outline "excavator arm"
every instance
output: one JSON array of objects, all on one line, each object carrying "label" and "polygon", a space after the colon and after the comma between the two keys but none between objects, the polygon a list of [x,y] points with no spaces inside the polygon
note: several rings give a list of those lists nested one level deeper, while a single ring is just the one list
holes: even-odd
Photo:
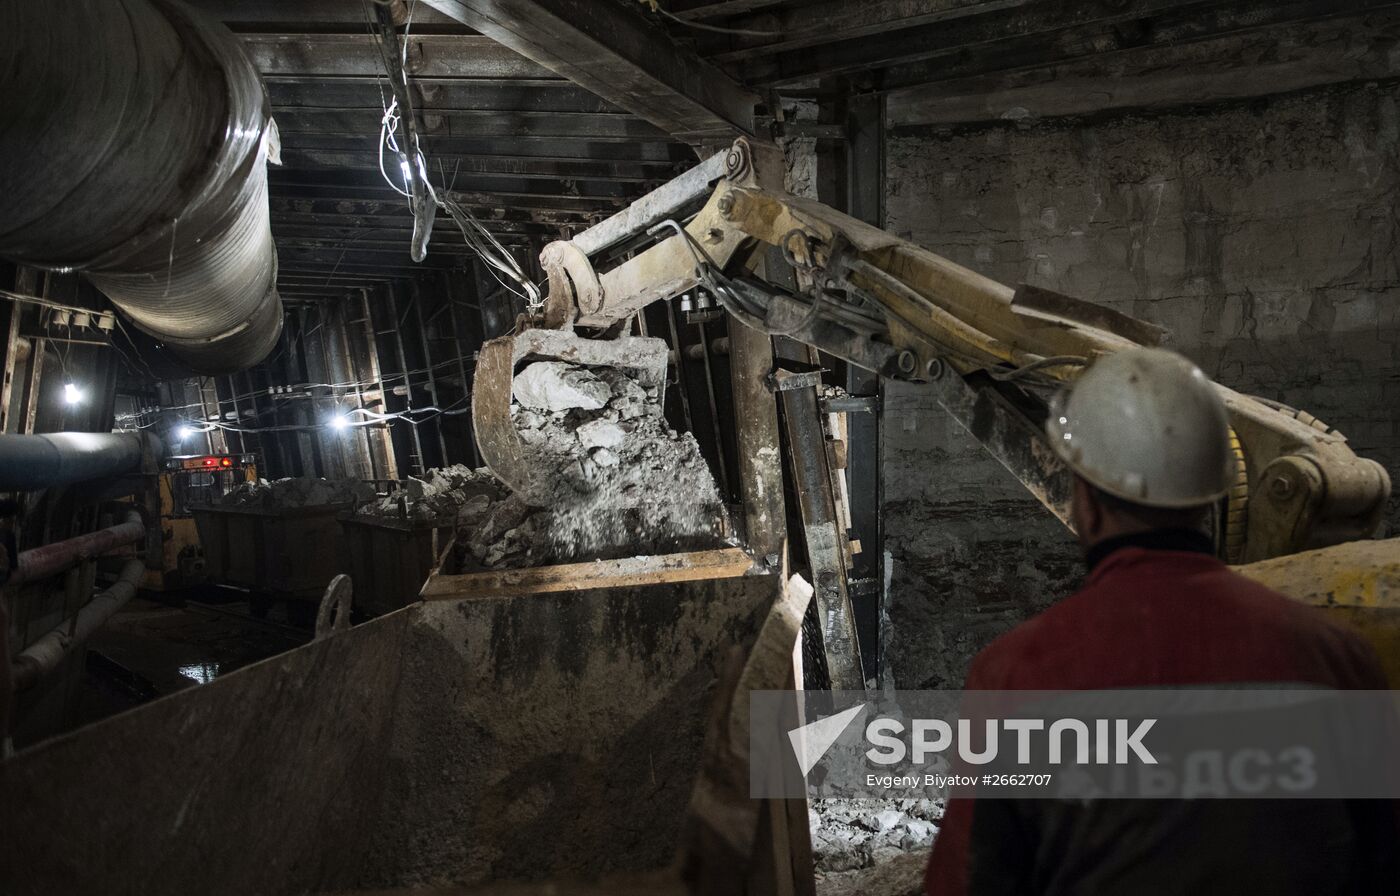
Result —
[{"label": "excavator arm", "polygon": [[[1045,443],[1042,425],[1048,396],[1100,356],[1134,345],[1161,345],[1166,331],[1109,309],[1028,285],[1013,289],[819,203],[761,187],[757,165],[774,163],[744,140],[571,240],[551,243],[540,256],[550,290],[541,315],[521,321],[521,328],[563,331],[556,336],[518,335],[487,343],[479,361],[472,411],[482,454],[495,473],[524,495],[536,491],[535,472],[524,463],[509,412],[512,375],[523,359],[550,354],[540,347],[605,364],[599,340],[566,335],[571,330],[606,336],[646,306],[699,289],[713,298],[743,325],[796,340],[890,379],[931,384],[941,403],[1050,509],[1067,522],[1068,475]],[[1389,478],[1380,464],[1354,455],[1344,437],[1298,411],[1221,387],[1241,462],[1241,476],[1221,510],[1218,537],[1226,560],[1247,562],[1362,538],[1374,533],[1389,494]],[[619,362],[639,366],[630,355]]]}]

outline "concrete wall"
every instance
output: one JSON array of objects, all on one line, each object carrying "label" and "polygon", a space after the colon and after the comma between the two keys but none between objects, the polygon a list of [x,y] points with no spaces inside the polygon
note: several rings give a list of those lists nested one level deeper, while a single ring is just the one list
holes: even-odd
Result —
[{"label": "concrete wall", "polygon": [[[1304,408],[1346,433],[1359,453],[1376,458],[1400,481],[1400,277],[1396,256],[1400,85],[1372,83],[1318,90],[1202,109],[1020,126],[1012,122],[961,129],[891,131],[887,143],[887,222],[890,230],[1006,283],[1027,282],[1105,304],[1172,329],[1174,345],[1227,385]],[[1082,571],[1068,534],[916,388],[890,388],[886,405],[884,467],[888,593],[888,661],[899,687],[957,687],[972,653],[1011,625],[1073,590]],[[1400,516],[1393,499],[1389,525],[1394,532]]]}]

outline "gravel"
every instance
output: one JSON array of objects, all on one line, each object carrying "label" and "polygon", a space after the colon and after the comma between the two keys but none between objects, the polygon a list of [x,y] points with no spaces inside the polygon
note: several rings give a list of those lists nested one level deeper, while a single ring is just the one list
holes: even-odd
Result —
[{"label": "gravel", "polygon": [[405,479],[398,492],[361,506],[356,516],[418,522],[438,522],[453,524],[463,509],[469,505],[479,508],[506,495],[506,488],[485,468],[475,470],[461,464],[430,470],[422,477]]},{"label": "gravel", "polygon": [[906,853],[915,852],[926,855],[933,841],[943,810],[943,801],[928,799],[873,800],[867,799],[827,798],[811,800],[809,818],[815,866],[819,873],[845,872],[880,865]]}]

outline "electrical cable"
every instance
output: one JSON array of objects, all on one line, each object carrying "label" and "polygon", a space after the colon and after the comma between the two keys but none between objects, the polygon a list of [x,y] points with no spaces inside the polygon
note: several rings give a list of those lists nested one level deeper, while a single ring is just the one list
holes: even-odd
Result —
[{"label": "electrical cable", "polygon": [[661,7],[656,0],[638,0],[641,4],[670,21],[685,27],[711,32],[731,35],[772,38],[781,38],[802,32],[769,31],[710,25],[698,22],[693,22],[679,17]]}]

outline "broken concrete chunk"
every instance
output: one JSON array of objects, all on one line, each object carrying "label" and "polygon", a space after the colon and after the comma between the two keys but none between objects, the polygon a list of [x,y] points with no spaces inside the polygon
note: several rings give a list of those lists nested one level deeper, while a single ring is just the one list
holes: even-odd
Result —
[{"label": "broken concrete chunk", "polygon": [[571,409],[598,410],[603,408],[612,396],[612,389],[608,384],[587,369],[557,361],[540,361],[531,364],[514,377],[513,398],[524,407],[550,411],[562,411]]},{"label": "broken concrete chunk", "polygon": [[626,437],[626,431],[615,423],[604,419],[599,419],[588,422],[578,427],[576,434],[581,444],[586,448],[612,448],[623,442]]},{"label": "broken concrete chunk", "polygon": [[462,526],[473,525],[485,516],[491,505],[491,498],[483,494],[471,496],[457,511],[457,525]]},{"label": "broken concrete chunk", "polygon": [[619,463],[618,457],[606,447],[599,447],[594,450],[590,456],[594,462],[600,467],[613,467]]},{"label": "broken concrete chunk", "polygon": [[905,827],[918,845],[925,845],[932,842],[937,829],[933,823],[911,818],[907,818],[904,822]]},{"label": "broken concrete chunk", "polygon": [[518,430],[537,430],[546,423],[546,417],[538,412],[512,404],[512,411],[513,423]]},{"label": "broken concrete chunk", "polygon": [[906,816],[896,809],[886,809],[875,814],[871,819],[871,824],[874,830],[879,832],[888,831],[899,825],[906,820]]}]

